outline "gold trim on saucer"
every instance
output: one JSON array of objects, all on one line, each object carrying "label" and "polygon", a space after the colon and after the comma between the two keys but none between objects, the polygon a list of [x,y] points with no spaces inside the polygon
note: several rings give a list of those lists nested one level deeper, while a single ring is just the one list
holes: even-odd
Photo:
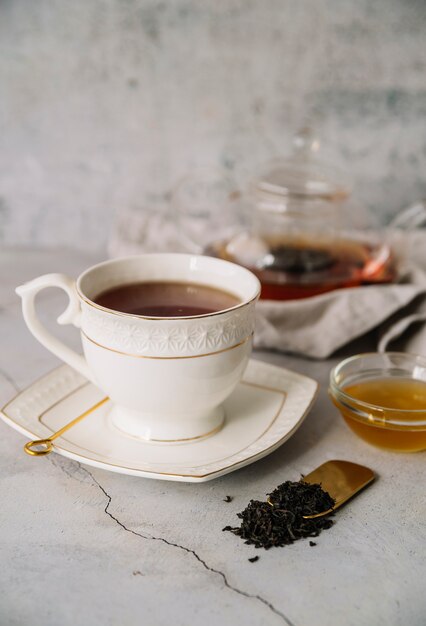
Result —
[{"label": "gold trim on saucer", "polygon": [[87,336],[87,334],[81,328],[80,331],[84,338],[93,344],[106,350],[119,354],[136,358],[163,360],[186,359],[200,358],[218,354],[229,351],[241,346],[251,339],[254,333],[252,333],[241,341],[233,346],[212,352],[197,355],[179,356],[180,355],[172,356],[158,356],[142,355],[133,353],[129,353],[109,347],[99,343]]},{"label": "gold trim on saucer", "polygon": [[[237,461],[221,468],[204,474],[189,474],[162,472],[135,468],[100,460],[75,452],[71,452],[57,445],[56,450],[62,452],[64,456],[78,461],[84,459],[89,465],[120,468],[135,473],[132,475],[151,474],[164,476],[199,479],[204,478],[216,473],[219,473],[232,467],[244,463],[260,453],[258,452],[245,459]],[[270,423],[258,437],[244,448],[230,455],[232,457],[242,452],[258,441],[268,432],[279,416],[284,406],[287,395],[287,392],[277,388],[241,380],[241,384],[281,394],[282,398],[279,407]],[[290,437],[299,426],[311,409],[318,395],[319,385],[317,384],[314,394],[308,406],[292,429],[277,441],[261,451],[262,454],[280,446],[282,442]],[[29,438],[34,438],[38,436],[29,431],[18,423],[5,412],[5,408],[11,404],[24,390],[17,394],[5,405],[1,411],[6,418],[11,422],[17,425],[20,432],[24,432]],[[60,401],[48,408],[37,418],[44,427],[53,430],[39,419],[66,397],[64,396]],[[66,396],[69,397],[91,382],[87,381],[88,382],[80,386]],[[27,388],[28,389],[53,372],[51,372],[41,377],[34,383]],[[69,441],[68,441],[72,445],[76,445]],[[64,436],[63,440],[67,441]]]},{"label": "gold trim on saucer", "polygon": [[[0,407],[0,412],[5,414],[8,417],[5,412],[5,410],[15,399],[26,391],[40,382],[45,378],[49,377],[53,372],[67,365],[67,367],[71,367],[64,363],[48,372],[42,375],[37,378],[29,385],[23,389],[14,394],[14,396],[9,400],[6,403],[1,409]],[[85,382],[80,385],[63,397],[56,403],[47,409],[46,412],[61,402],[65,399],[70,396],[81,388],[91,383],[92,382],[86,379],[85,378]],[[75,370],[72,370],[83,378],[85,377]]]},{"label": "gold trim on saucer", "polygon": [[78,386],[72,391],[71,391],[57,401],[48,408],[41,413],[38,417],[38,419],[42,424],[41,419],[42,417],[51,410],[73,395],[77,392],[89,385],[92,383],[88,380]]},{"label": "gold trim on saucer", "polygon": [[[149,439],[130,434],[123,430],[113,423],[114,428],[115,428],[121,433],[125,436],[130,437],[138,441],[142,441],[146,443],[181,443],[199,440],[200,439],[206,438],[215,434],[222,430],[226,420],[225,415],[220,424],[208,432],[197,436],[188,438],[172,439]],[[47,425],[42,422],[46,427],[48,427]],[[41,421],[40,417],[38,421]]]},{"label": "gold trim on saucer", "polygon": [[[287,393],[280,389],[246,381],[241,381],[241,384],[252,387],[274,392],[283,396],[277,411],[265,430],[260,433],[256,439],[252,441],[246,446],[230,455],[232,457],[239,454],[262,438],[270,429],[277,419],[281,412],[285,403]],[[189,478],[203,478],[212,474],[216,473],[217,470],[203,474],[181,474],[147,470],[142,469],[135,471],[151,474],[157,474],[163,476],[177,476]],[[118,467],[135,472],[134,468],[107,462],[108,461],[98,461],[92,457],[85,456],[79,453],[70,453],[73,454],[84,459],[113,467]],[[41,420],[42,416],[38,416],[38,420],[42,425],[50,430],[53,428],[50,427]],[[222,468],[220,471],[241,463],[238,461]],[[133,439],[142,440],[142,439],[128,434],[117,429]],[[43,416],[53,408],[51,407],[43,411]],[[267,448],[266,451],[277,445],[278,441]],[[225,418],[217,431],[221,430],[225,422]],[[164,443],[158,440],[149,440],[153,443]],[[312,405],[312,403],[302,417],[303,419]],[[229,457],[225,457],[219,461],[224,460]],[[177,440],[176,442],[181,442],[184,440]],[[148,440],[143,440],[147,443],[148,443]],[[67,438],[63,438],[65,442]],[[217,433],[212,432],[212,435]],[[73,446],[72,441],[69,441]]]}]

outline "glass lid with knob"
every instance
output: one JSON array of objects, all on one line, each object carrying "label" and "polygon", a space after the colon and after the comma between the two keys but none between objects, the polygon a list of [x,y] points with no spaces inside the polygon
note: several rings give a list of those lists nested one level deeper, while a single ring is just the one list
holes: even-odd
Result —
[{"label": "glass lid with knob", "polygon": [[291,299],[315,295],[340,287],[353,287],[361,284],[393,281],[395,273],[389,246],[384,242],[383,230],[375,223],[374,218],[352,200],[350,178],[322,157],[320,142],[310,128],[304,128],[297,133],[293,141],[293,153],[287,158],[274,160],[267,164],[253,182],[249,191],[250,203],[252,207],[250,227],[224,240],[212,242],[207,248],[206,252],[244,265],[257,274],[262,284],[262,299]]}]

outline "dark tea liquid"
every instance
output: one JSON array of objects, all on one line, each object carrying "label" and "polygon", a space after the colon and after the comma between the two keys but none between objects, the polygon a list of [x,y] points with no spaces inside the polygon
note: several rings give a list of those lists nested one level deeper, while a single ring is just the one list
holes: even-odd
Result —
[{"label": "dark tea liquid", "polygon": [[[337,288],[355,287],[364,284],[377,284],[391,282],[395,277],[395,269],[392,257],[382,262],[375,260],[375,250],[368,244],[352,241],[335,241],[319,243],[308,239],[292,240],[278,237],[265,239],[269,249],[268,264],[257,266],[247,266],[259,279],[262,285],[261,299],[281,300],[298,299],[321,294]],[[218,242],[207,249],[206,254],[239,263],[239,259],[227,253],[226,242]]]},{"label": "dark tea liquid", "polygon": [[236,296],[228,292],[208,286],[194,283],[170,282],[141,282],[123,285],[104,291],[97,296],[94,301],[99,305],[119,312],[150,317],[174,317],[195,316],[213,313],[236,306],[240,301]]}]

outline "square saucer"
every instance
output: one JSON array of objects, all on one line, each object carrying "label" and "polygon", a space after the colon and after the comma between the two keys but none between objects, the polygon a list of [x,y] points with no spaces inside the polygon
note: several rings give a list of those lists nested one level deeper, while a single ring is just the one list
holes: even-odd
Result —
[{"label": "square saucer", "polygon": [[[95,410],[54,442],[54,452],[88,465],[114,472],[157,479],[187,482],[204,482],[226,474],[254,462],[276,450],[298,429],[313,404],[318,386],[316,381],[286,369],[251,359],[242,380],[224,404],[226,418],[223,428],[208,438],[176,444],[163,444],[144,441],[128,435],[115,428],[109,419],[110,400]],[[78,415],[91,408],[104,397],[103,392],[67,365],[62,365],[21,392],[2,409],[0,416],[6,423],[30,439],[46,439]]]}]

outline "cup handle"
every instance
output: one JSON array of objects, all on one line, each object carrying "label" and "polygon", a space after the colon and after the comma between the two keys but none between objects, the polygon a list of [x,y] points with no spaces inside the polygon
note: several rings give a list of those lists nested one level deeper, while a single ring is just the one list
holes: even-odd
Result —
[{"label": "cup handle", "polygon": [[48,287],[57,287],[65,291],[69,298],[69,303],[66,309],[57,319],[59,325],[71,324],[80,329],[81,310],[79,299],[77,294],[74,280],[62,274],[52,273],[37,278],[16,288],[16,293],[22,298],[22,310],[24,319],[31,333],[42,345],[93,383],[93,376],[84,357],[68,347],[46,329],[40,321],[37,315],[35,305],[35,299],[38,292]]}]

